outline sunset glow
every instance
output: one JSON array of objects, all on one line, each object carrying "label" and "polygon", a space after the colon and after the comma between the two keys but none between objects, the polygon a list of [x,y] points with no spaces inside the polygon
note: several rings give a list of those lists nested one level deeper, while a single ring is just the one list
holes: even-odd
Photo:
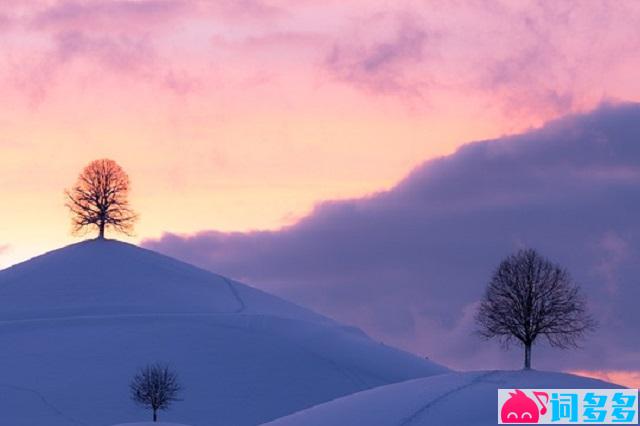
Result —
[{"label": "sunset glow", "polygon": [[12,208],[3,210],[2,243],[9,245],[0,258],[4,266],[70,241],[62,194],[85,164],[94,158],[111,157],[121,163],[132,177],[135,204],[141,215],[136,240],[170,231],[273,229],[296,221],[321,200],[360,196],[388,188],[425,159],[449,153],[465,142],[516,132],[568,112],[586,110],[607,99],[632,100],[640,97],[640,84],[631,72],[638,67],[636,25],[638,6],[635,2],[591,3],[580,5],[494,4],[495,10],[436,2],[422,6],[417,2],[333,1],[321,3],[285,1],[211,2],[172,0],[55,2],[36,0],[0,6],[3,58],[0,62],[0,91],[6,107],[0,112],[2,196]]},{"label": "sunset glow", "polygon": [[461,370],[520,365],[520,357],[472,338],[474,312],[489,275],[502,255],[531,244],[563,263],[585,288],[602,329],[575,359],[565,354],[556,361],[554,349],[542,348],[542,366],[640,388],[637,299],[640,231],[636,220],[640,179],[635,118],[640,97],[640,1],[577,1],[267,0],[30,0],[0,3],[0,216],[0,270],[85,237],[73,236],[64,194],[87,164],[98,158],[114,159],[130,176],[131,204],[139,216],[133,236],[110,235],[232,277],[361,329],[376,339]]}]

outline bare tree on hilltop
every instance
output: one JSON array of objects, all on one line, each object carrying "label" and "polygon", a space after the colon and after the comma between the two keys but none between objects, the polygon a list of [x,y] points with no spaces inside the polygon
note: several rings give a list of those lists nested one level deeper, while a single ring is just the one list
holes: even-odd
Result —
[{"label": "bare tree on hilltop", "polygon": [[520,343],[524,348],[524,369],[531,369],[531,349],[538,336],[544,336],[552,346],[563,348],[576,347],[579,339],[596,326],[595,322],[587,312],[585,300],[565,269],[540,256],[535,250],[525,249],[511,255],[502,261],[492,277],[480,306],[476,319],[480,327],[479,333],[487,339],[497,337],[506,347],[514,341]]},{"label": "bare tree on hilltop", "polygon": [[129,207],[128,196],[130,185],[128,176],[124,171],[115,161],[108,159],[94,160],[84,168],[73,188],[65,191],[67,198],[66,206],[70,209],[72,216],[73,231],[77,234],[94,227],[98,230],[98,237],[103,240],[106,228],[111,228],[117,231],[130,235],[137,217],[136,213]]}]

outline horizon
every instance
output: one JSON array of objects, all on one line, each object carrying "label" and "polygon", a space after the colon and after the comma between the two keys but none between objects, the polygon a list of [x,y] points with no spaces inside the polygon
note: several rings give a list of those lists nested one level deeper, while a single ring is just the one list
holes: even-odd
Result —
[{"label": "horizon", "polygon": [[533,347],[533,369],[568,372],[640,388],[640,312],[636,307],[640,292],[640,117],[640,2],[448,1],[329,0],[321,3],[286,0],[210,1],[188,0],[29,0],[18,4],[0,3],[0,32],[4,54],[0,62],[0,91],[7,107],[0,112],[0,273],[45,253],[96,237],[93,230],[74,236],[66,196],[87,164],[99,159],[112,159],[129,176],[129,205],[139,217],[130,236],[107,228],[106,238],[148,249],[255,288],[365,332],[372,339],[459,371],[519,369],[523,361],[520,346],[503,349],[497,341],[478,338],[477,314],[492,275],[507,256],[529,247],[567,271],[599,326],[574,348],[561,350],[540,339]]}]

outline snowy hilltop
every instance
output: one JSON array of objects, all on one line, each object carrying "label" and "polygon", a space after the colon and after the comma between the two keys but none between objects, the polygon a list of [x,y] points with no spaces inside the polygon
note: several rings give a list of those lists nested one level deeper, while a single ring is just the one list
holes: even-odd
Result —
[{"label": "snowy hilltop", "polygon": [[160,414],[161,421],[200,426],[219,424],[239,426],[260,424],[339,397],[370,388],[449,371],[442,366],[371,340],[363,333],[253,288],[136,246],[109,240],[91,240],[56,250],[0,272],[0,423],[15,426],[65,426],[78,425],[103,426],[149,420],[149,413],[134,405],[129,398],[128,384],[136,369],[150,362],[167,362],[179,373],[184,390],[171,410]]},{"label": "snowy hilltop", "polygon": [[344,397],[300,412],[272,422],[267,426],[319,426],[342,425],[393,426],[425,426],[429,425],[482,426],[493,426],[497,424],[497,388],[532,388],[570,388],[603,389],[620,387],[603,381],[563,373],[541,372],[533,370],[509,371],[500,370],[444,374],[383,386]]}]

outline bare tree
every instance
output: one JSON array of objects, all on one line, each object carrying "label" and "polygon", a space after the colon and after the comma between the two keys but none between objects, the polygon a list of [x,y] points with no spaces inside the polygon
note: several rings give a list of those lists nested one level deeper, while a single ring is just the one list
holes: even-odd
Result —
[{"label": "bare tree", "polygon": [[176,373],[171,370],[168,365],[156,363],[148,365],[140,369],[133,378],[130,384],[131,397],[133,401],[148,409],[151,409],[153,413],[153,422],[157,422],[157,412],[160,410],[165,410],[169,408],[172,402],[180,400],[176,397],[181,389]]},{"label": "bare tree", "polygon": [[108,159],[94,160],[84,168],[73,188],[66,191],[67,201],[66,206],[71,210],[74,233],[79,233],[89,227],[95,226],[99,232],[99,238],[104,238],[105,229],[109,227],[129,235],[138,216],[129,206],[128,195],[130,185],[128,176],[124,171],[115,161]]},{"label": "bare tree", "polygon": [[528,249],[519,251],[503,260],[495,272],[489,284],[476,317],[480,334],[487,339],[497,337],[507,347],[514,341],[524,345],[524,369],[531,369],[531,349],[538,336],[544,336],[552,346],[563,348],[575,347],[582,336],[596,326],[595,322],[587,312],[585,300],[565,269],[540,256],[535,250]]}]

